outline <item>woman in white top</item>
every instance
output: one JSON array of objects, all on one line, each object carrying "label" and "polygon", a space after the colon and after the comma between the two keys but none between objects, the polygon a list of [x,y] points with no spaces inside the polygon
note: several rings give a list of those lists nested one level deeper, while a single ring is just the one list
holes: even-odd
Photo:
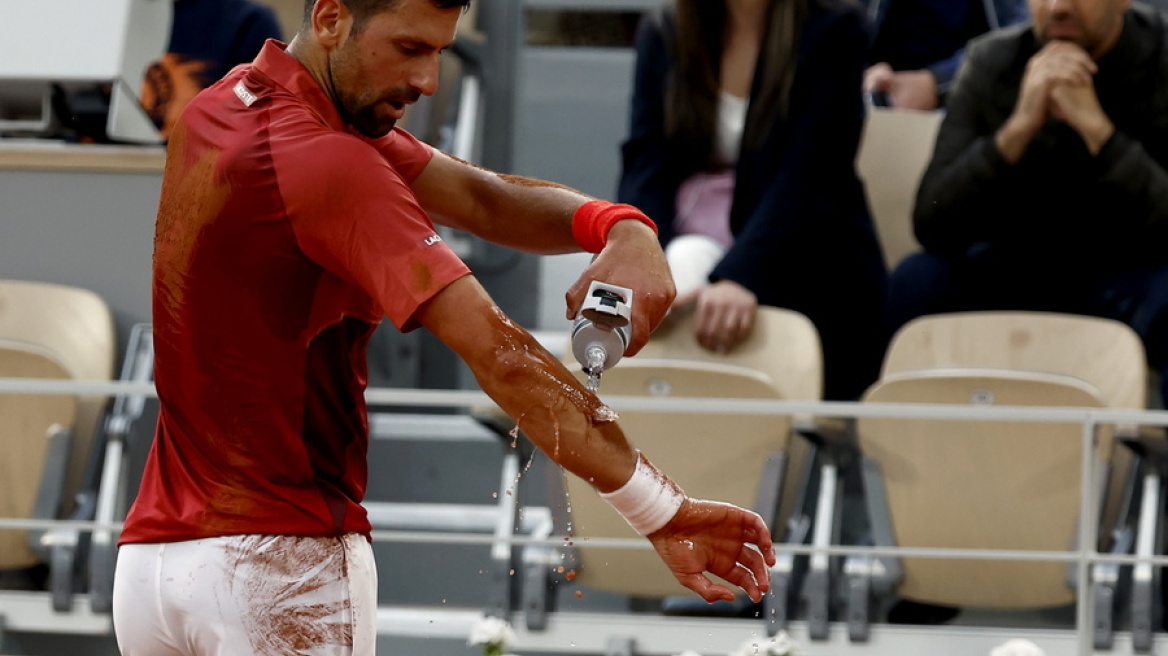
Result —
[{"label": "woman in white top", "polygon": [[709,350],[729,351],[749,334],[759,304],[793,309],[807,315],[819,329],[825,356],[825,399],[855,399],[876,377],[885,346],[884,307],[885,269],[854,162],[864,116],[860,85],[868,41],[862,12],[844,0],[668,0],[660,10],[645,15],[636,37],[637,60],[628,137],[622,147],[622,171],[618,200],[640,207],[656,221],[679,287],[678,304],[696,303],[696,339]]}]

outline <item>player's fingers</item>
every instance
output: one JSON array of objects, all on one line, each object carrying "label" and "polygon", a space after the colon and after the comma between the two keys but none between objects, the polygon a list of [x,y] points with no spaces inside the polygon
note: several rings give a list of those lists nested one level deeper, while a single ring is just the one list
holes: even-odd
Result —
[{"label": "player's fingers", "polygon": [[[720,574],[722,578],[742,589],[752,601],[760,601],[764,592],[769,588],[769,578],[758,579],[749,569],[739,563],[729,571],[724,573]],[[765,581],[767,587],[763,587],[761,581]]]},{"label": "player's fingers", "polygon": [[763,555],[752,549],[747,549],[750,555],[745,555],[740,558],[740,564],[748,570],[751,577],[761,592],[767,592],[770,588],[770,572],[769,567],[764,558]]},{"label": "player's fingers", "polygon": [[696,593],[706,601],[710,603],[720,600],[729,601],[734,601],[735,595],[729,588],[715,583],[702,574],[686,574],[684,575],[677,575],[677,578],[682,585],[688,588]]}]

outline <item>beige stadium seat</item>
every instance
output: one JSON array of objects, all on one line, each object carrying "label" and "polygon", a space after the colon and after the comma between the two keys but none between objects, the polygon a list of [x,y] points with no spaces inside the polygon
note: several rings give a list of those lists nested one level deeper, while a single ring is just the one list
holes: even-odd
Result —
[{"label": "beige stadium seat", "polygon": [[[92,442],[108,398],[104,396],[74,396],[0,394],[0,420],[4,430],[0,445],[0,517],[31,518],[37,512],[44,518],[56,518],[66,515],[79,485]],[[114,321],[108,305],[93,291],[68,286],[39,282],[0,280],[0,377],[17,377],[109,381],[113,376],[116,347]],[[22,531],[0,531],[0,569],[26,568],[42,560]]]},{"label": "beige stadium seat", "polygon": [[[618,409],[621,424],[631,441],[693,496],[729,502],[757,510],[772,527],[778,539],[785,539],[787,518],[796,512],[799,470],[809,451],[802,439],[792,439],[792,417],[724,412],[698,413]],[[637,356],[626,358],[602,376],[599,393],[602,399],[624,396],[724,399],[820,400],[822,387],[821,350],[817,331],[805,316],[788,310],[763,307],[748,340],[727,354],[714,354],[699,347],[693,336],[692,311],[670,316]],[[589,547],[588,540],[600,538],[637,538],[636,534],[588,484],[571,475],[566,480],[575,563],[572,584],[647,600],[693,594],[679,584],[652,549]],[[525,604],[529,628],[542,628],[543,619],[538,614],[546,601],[537,596],[550,587],[543,582],[545,569],[531,572],[537,581],[527,584]],[[567,366],[583,379],[581,368],[568,354]],[[546,562],[566,565],[558,556]],[[789,577],[791,562],[780,576]],[[786,615],[785,602],[777,614]]]},{"label": "beige stadium seat", "polygon": [[887,266],[891,270],[907,255],[919,250],[912,228],[912,214],[919,182],[932,155],[934,142],[943,116],[942,112],[926,112],[911,110],[870,107],[867,112],[863,134],[857,157],[857,170],[865,185],[870,209]]},{"label": "beige stadium seat", "polygon": [[[860,417],[855,424],[875,544],[914,547],[1064,551],[1075,547],[1080,519],[1082,424],[1076,423]],[[1144,409],[1146,374],[1143,345],[1132,330],[1119,322],[1085,316],[1032,312],[967,312],[922,317],[906,325],[892,339],[879,381],[866,392],[862,402],[1132,409]],[[852,639],[866,639],[869,583],[911,601],[963,607],[1010,609],[1057,607],[1074,602],[1078,591],[1065,563],[995,560],[853,558],[848,617]],[[1129,450],[1115,447],[1115,431],[1130,432],[1129,428],[1101,424],[1093,438],[1100,516],[1088,519],[1109,527],[1121,522],[1123,487],[1131,482]],[[1096,567],[1091,592],[1097,600],[1097,645],[1109,644],[1114,588],[1106,587],[1114,569]]]},{"label": "beige stadium seat", "polygon": [[[0,516],[20,519],[46,518],[37,506],[37,497],[46,463],[50,461],[51,446],[55,441],[58,454],[62,454],[69,441],[64,432],[75,424],[78,402],[71,396],[4,394],[0,397],[0,419],[4,427],[0,440],[0,489]],[[68,379],[69,374],[52,353],[26,345],[0,341],[0,376],[18,378]],[[0,569],[24,569],[40,563],[43,558],[29,546],[27,531],[6,530],[0,533]],[[56,477],[60,482],[64,472],[59,462]],[[59,491],[49,502],[62,498]]]},{"label": "beige stadium seat", "polygon": [[[791,424],[787,418],[763,415],[735,415],[731,413],[678,413],[620,410],[620,422],[629,438],[690,495],[734,503],[749,508],[756,505],[757,487],[769,457],[786,452]],[[639,396],[774,399],[781,398],[771,378],[754,369],[712,362],[692,362],[644,358],[629,358],[604,376],[601,396]],[[686,593],[653,550],[590,548],[585,541],[577,541],[579,563],[576,583],[592,588],[639,597],[662,597]],[[627,523],[600,499],[587,483],[572,475],[566,478],[573,533],[590,538],[637,537]]]}]

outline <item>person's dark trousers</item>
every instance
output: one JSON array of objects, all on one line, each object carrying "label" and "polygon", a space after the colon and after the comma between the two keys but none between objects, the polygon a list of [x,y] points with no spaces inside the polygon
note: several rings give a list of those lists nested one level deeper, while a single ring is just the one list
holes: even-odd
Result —
[{"label": "person's dark trousers", "polygon": [[[1005,255],[981,248],[961,257],[951,257],[925,252],[909,255],[889,276],[888,311],[890,335],[912,319],[923,315],[968,310],[1024,310],[1075,313],[1114,319],[1131,326],[1143,341],[1150,366],[1160,374],[1162,382],[1168,380],[1168,265],[1152,266],[1117,272],[1091,272],[1089,260],[1061,266],[1041,261],[1033,255]],[[1168,408],[1168,384],[1162,384],[1160,390],[1162,407]]]}]

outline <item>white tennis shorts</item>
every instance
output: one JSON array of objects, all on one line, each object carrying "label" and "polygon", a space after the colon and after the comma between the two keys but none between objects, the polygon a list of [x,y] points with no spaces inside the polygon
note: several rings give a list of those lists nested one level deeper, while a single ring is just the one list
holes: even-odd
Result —
[{"label": "white tennis shorts", "polygon": [[119,549],[113,594],[113,620],[121,656],[374,656],[376,637],[376,573],[371,545],[363,536],[352,534],[337,538],[254,535],[231,536],[161,544],[126,544]]}]

